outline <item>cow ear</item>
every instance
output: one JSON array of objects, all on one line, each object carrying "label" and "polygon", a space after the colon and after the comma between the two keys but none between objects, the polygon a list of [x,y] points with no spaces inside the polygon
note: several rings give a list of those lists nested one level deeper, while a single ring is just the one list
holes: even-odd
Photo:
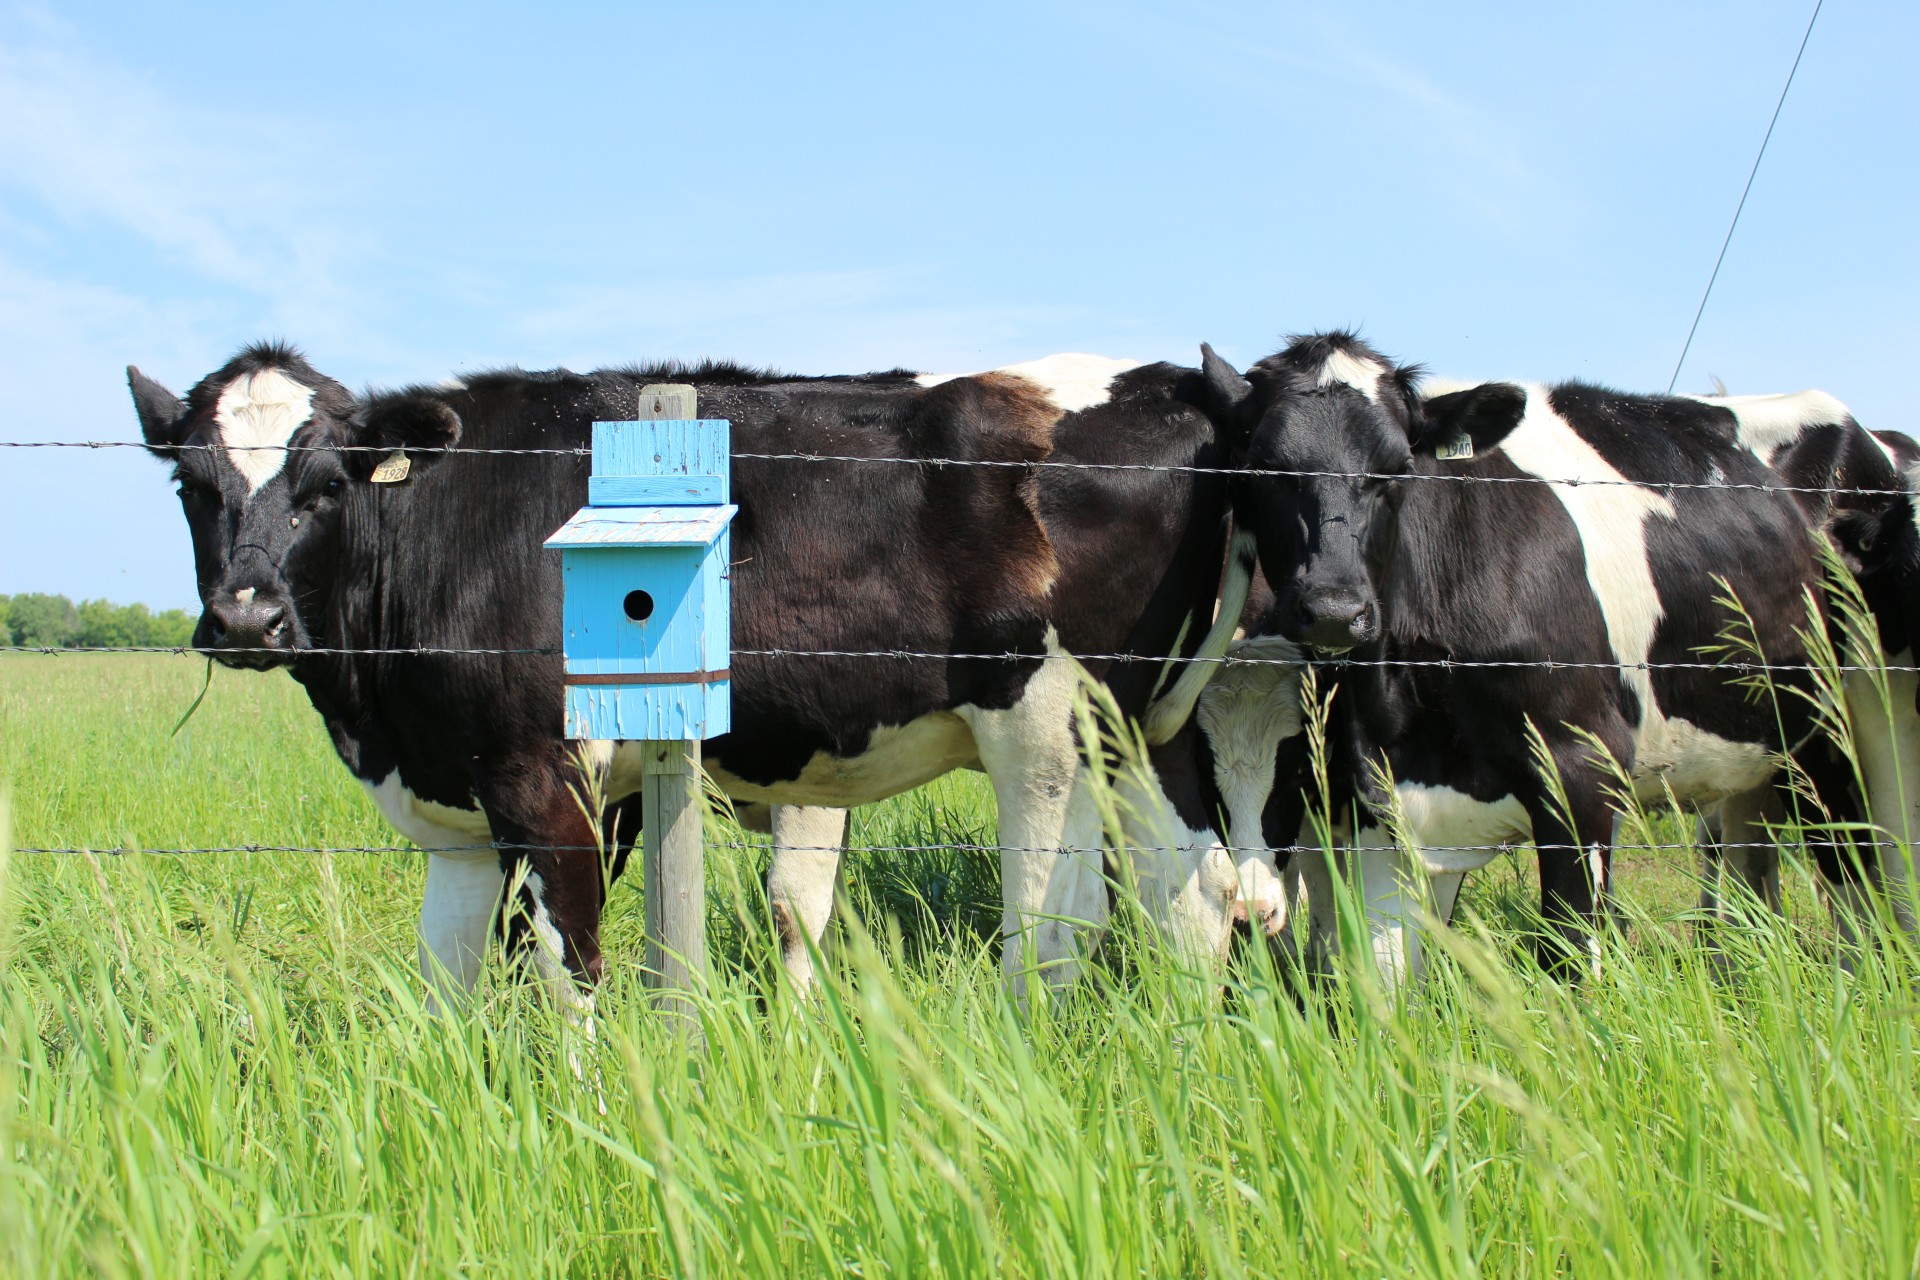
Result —
[{"label": "cow ear", "polygon": [[[406,453],[407,462],[394,479],[400,479],[437,460],[440,452],[457,444],[463,426],[457,413],[443,402],[425,395],[409,394],[378,399],[363,406],[351,417],[348,442],[357,449],[347,456],[347,471],[357,479],[366,479],[395,453]],[[385,474],[394,474],[390,467]]]},{"label": "cow ear", "polygon": [[131,365],[127,369],[128,383],[147,447],[158,456],[171,458],[174,447],[181,442],[183,425],[186,415],[186,404],[166,388]]},{"label": "cow ear", "polygon": [[1251,384],[1225,360],[1217,355],[1209,344],[1201,343],[1202,370],[1213,406],[1220,413],[1229,414],[1241,404],[1253,390]]},{"label": "cow ear", "polygon": [[1860,509],[1840,513],[1832,522],[1829,529],[1831,540],[1852,572],[1861,576],[1877,548],[1884,524],[1881,512]]},{"label": "cow ear", "polygon": [[1418,434],[1413,442],[1415,450],[1424,454],[1463,458],[1497,447],[1519,424],[1526,412],[1526,391],[1516,384],[1495,382],[1433,397],[1418,404]]}]

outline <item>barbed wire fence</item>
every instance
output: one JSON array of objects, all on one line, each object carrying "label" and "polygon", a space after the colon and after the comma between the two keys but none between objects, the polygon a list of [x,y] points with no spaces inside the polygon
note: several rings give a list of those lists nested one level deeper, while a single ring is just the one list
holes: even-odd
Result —
[{"label": "barbed wire fence", "polygon": [[[1626,487],[1666,493],[1707,490],[1822,498],[1911,498],[1912,490],[1835,485],[1819,486],[1732,480],[1639,480],[1616,476],[1479,475],[1448,471],[1417,473],[975,459],[853,454],[735,452],[737,461],[962,468],[1179,473],[1240,478],[1331,479],[1565,487]],[[975,662],[990,661],[1278,667],[1329,670],[1399,668],[1447,671],[1506,670],[1717,671],[1733,677],[1807,673],[1808,665],[1743,660],[1614,662],[1543,659],[1365,658],[1304,653],[1287,657],[1035,652],[937,652],[895,649],[734,648],[734,658]],[[332,846],[250,842],[228,845],[100,848],[19,846],[15,852],[38,855],[131,854],[171,857],[231,854],[406,854],[420,851],[413,845]],[[295,661],[312,657],[511,657],[560,658],[556,647],[451,647],[422,645],[379,648],[221,648],[221,653],[270,655]],[[207,656],[192,646],[0,645],[0,653],[50,656],[120,654]],[[230,451],[389,455],[391,446],[182,444],[157,452]],[[500,448],[456,445],[405,450],[410,454],[426,455],[591,458],[591,447]],[[1005,846],[956,843],[936,845],[837,845],[834,850],[875,854],[907,854],[946,851],[983,854],[1010,851]],[[0,441],[0,449],[148,449],[144,442],[111,440]],[[598,852],[597,846],[522,845],[495,841],[426,852],[521,851]],[[1504,854],[1522,849],[1555,849],[1529,842],[1421,847],[1431,852]],[[1835,672],[1920,674],[1920,666],[1841,663]],[[1616,845],[1631,852],[1688,852],[1700,847],[1694,843]],[[709,847],[766,850],[769,841],[709,841]],[[1773,849],[1775,842],[1713,842],[1714,849]],[[1271,846],[1275,856],[1320,851],[1321,845]],[[1886,842],[1854,838],[1858,847],[1890,847]],[[1179,852],[1175,849],[1128,845],[1139,852]],[[792,852],[827,851],[813,846],[780,846]]]}]

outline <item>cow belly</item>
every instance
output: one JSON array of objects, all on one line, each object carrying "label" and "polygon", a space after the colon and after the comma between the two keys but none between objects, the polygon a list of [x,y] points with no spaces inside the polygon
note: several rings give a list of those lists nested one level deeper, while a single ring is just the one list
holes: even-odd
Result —
[{"label": "cow belly", "polygon": [[1418,842],[1423,863],[1431,875],[1476,871],[1497,856],[1499,846],[1525,842],[1531,838],[1530,822],[1524,806],[1511,794],[1492,801],[1483,801],[1449,787],[1404,782],[1395,787],[1397,801],[1414,839]]},{"label": "cow belly", "polygon": [[[737,800],[775,804],[843,808],[876,802],[922,785],[959,767],[977,766],[978,754],[972,733],[961,717],[943,710],[922,716],[903,725],[878,727],[872,734],[865,752],[845,758],[818,751],[794,779],[763,785],[747,782],[713,761],[706,766],[719,788]],[[614,770],[616,781],[631,772],[637,790],[639,758],[632,744],[623,744],[615,751]]]},{"label": "cow belly", "polygon": [[459,809],[422,799],[406,788],[395,770],[377,783],[362,780],[362,785],[387,821],[395,830],[420,847],[429,851],[469,848],[476,845],[485,846],[491,842],[492,834],[486,815],[478,809]]},{"label": "cow belly", "polygon": [[1680,718],[1655,717],[1636,734],[1633,775],[1636,797],[1647,804],[1663,800],[1669,793],[1679,802],[1706,805],[1754,790],[1768,782],[1779,766],[1779,757],[1764,744],[1728,740]]}]

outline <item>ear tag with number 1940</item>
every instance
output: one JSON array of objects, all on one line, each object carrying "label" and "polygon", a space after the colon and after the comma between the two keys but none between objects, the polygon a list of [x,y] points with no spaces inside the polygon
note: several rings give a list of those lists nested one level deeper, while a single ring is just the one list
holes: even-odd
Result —
[{"label": "ear tag with number 1940", "polygon": [[1437,445],[1434,456],[1441,461],[1468,459],[1474,457],[1474,446],[1470,436],[1463,435]]}]

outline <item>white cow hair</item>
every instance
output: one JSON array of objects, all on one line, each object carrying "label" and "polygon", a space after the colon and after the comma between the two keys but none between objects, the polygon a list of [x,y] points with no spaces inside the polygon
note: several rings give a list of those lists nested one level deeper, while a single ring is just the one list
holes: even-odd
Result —
[{"label": "white cow hair", "polygon": [[282,470],[287,456],[284,446],[310,417],[314,391],[288,377],[278,369],[270,368],[236,378],[221,394],[214,414],[221,440],[235,469],[247,480],[250,494],[258,490]]},{"label": "white cow hair", "polygon": [[[1655,584],[1647,544],[1647,521],[1655,515],[1674,518],[1673,501],[1655,491],[1619,483],[1549,483],[1548,489],[1571,517],[1584,551],[1585,573],[1604,620],[1612,653],[1621,664],[1646,664],[1663,609]],[[1525,383],[1526,407],[1521,423],[1500,442],[1499,448],[1518,469],[1548,481],[1621,481],[1626,479],[1552,407],[1546,386]],[[1658,716],[1648,671],[1627,666],[1621,676],[1635,692],[1647,722]]]},{"label": "white cow hair", "polygon": [[1320,367],[1317,378],[1317,386],[1346,385],[1360,392],[1376,404],[1379,399],[1379,380],[1387,372],[1386,366],[1375,360],[1359,357],[1343,350],[1335,350]]},{"label": "white cow hair", "polygon": [[[1081,353],[1059,353],[1037,359],[1000,367],[990,371],[1022,377],[1041,388],[1055,407],[1065,414],[1091,408],[1107,402],[1112,381],[1121,373],[1139,367],[1140,361]],[[920,374],[914,380],[920,387],[930,387],[973,374]]]},{"label": "white cow hair", "polygon": [[1793,442],[1809,426],[1852,422],[1852,415],[1845,405],[1830,394],[1817,390],[1805,390],[1793,393],[1726,396],[1688,396],[1684,398],[1731,411],[1736,419],[1738,443],[1768,461],[1782,447]]}]

